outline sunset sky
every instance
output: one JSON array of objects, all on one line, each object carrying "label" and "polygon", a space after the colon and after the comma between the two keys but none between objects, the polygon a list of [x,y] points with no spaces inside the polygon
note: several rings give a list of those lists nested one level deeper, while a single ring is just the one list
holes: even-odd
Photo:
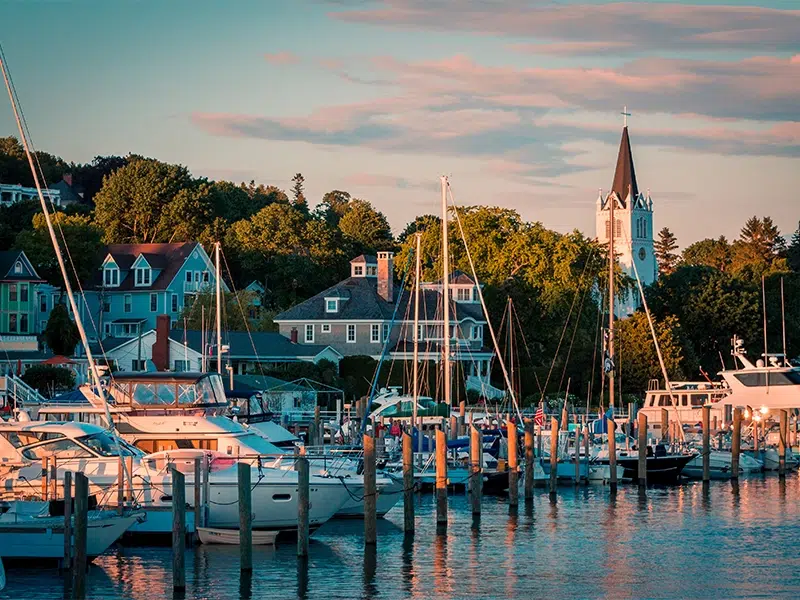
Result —
[{"label": "sunset sky", "polygon": [[[795,0],[607,3],[602,1],[470,0],[159,0],[0,0],[0,37],[36,146],[80,163],[97,155],[137,153],[187,165],[194,174],[237,181],[251,180],[288,189],[294,172],[304,173],[309,200],[315,204],[327,190],[343,189],[371,201],[399,232],[417,214],[437,211],[439,174],[449,174],[458,204],[493,204],[517,209],[523,217],[565,232],[577,228],[593,236],[597,189],[610,187],[625,104],[631,113],[629,126],[640,189],[652,189],[656,230],[668,225],[683,245],[707,236],[735,236],[748,215],[771,215],[785,235],[797,228],[800,213],[800,3]],[[8,100],[0,104],[0,135],[16,135]]]}]

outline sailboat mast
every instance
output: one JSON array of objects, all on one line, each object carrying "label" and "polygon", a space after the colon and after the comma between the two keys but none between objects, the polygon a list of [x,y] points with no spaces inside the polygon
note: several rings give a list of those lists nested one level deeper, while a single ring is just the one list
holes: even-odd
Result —
[{"label": "sailboat mast", "polygon": [[222,343],[221,307],[221,289],[220,266],[220,242],[215,242],[215,261],[216,275],[215,279],[216,287],[216,312],[217,354],[217,373],[222,374]]},{"label": "sailboat mast", "polygon": [[615,306],[615,245],[614,241],[615,219],[614,214],[615,200],[612,194],[609,194],[608,200],[609,204],[609,281],[608,285],[609,289],[609,314],[608,357],[611,363],[611,367],[608,373],[609,381],[609,406],[613,409],[615,402],[615,392],[614,387],[615,379],[614,350]]},{"label": "sailboat mast", "polygon": [[419,340],[419,315],[421,256],[420,252],[421,246],[421,235],[418,231],[416,234],[416,254],[415,258],[416,262],[415,270],[414,309],[414,323],[413,340],[414,344],[413,353],[413,405],[412,412],[413,414],[412,427],[416,425],[417,421],[417,409],[419,394],[419,376],[418,372],[419,366],[419,352],[418,348]]},{"label": "sailboat mast", "polygon": [[443,355],[444,402],[451,406],[451,392],[450,337],[450,284],[449,279],[450,275],[449,254],[448,225],[447,194],[448,178],[443,175],[441,179],[442,213],[442,238],[443,260]]},{"label": "sailboat mast", "polygon": [[786,338],[785,308],[784,293],[784,280],[781,276],[781,308],[782,330],[782,337],[783,359],[785,366],[789,366],[787,351]]}]

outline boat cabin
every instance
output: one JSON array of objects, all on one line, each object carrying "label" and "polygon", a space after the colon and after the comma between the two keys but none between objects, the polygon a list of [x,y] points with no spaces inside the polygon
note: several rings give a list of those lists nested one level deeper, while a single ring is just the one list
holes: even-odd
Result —
[{"label": "boat cabin", "polygon": [[696,425],[702,421],[702,407],[710,404],[712,422],[715,416],[721,423],[724,416],[724,407],[721,401],[730,394],[730,390],[724,383],[710,382],[671,382],[671,391],[663,388],[658,380],[651,380],[645,398],[643,406],[640,410],[648,416],[648,428],[654,431],[657,437],[661,437],[661,419],[662,409],[667,409],[670,421],[678,420],[681,424]]}]

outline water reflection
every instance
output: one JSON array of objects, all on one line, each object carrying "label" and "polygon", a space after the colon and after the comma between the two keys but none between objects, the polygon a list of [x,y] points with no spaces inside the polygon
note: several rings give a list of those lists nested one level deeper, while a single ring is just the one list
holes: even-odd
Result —
[{"label": "water reflection", "polygon": [[309,561],[308,557],[297,557],[297,564],[296,574],[297,582],[297,598],[300,600],[304,600],[308,597],[309,577]]},{"label": "water reflection", "polygon": [[363,557],[363,583],[364,597],[371,598],[377,595],[378,590],[375,583],[375,578],[377,566],[377,545],[373,544],[366,544],[364,548]]},{"label": "water reflection", "polygon": [[402,544],[402,566],[401,571],[403,584],[403,588],[409,595],[412,591],[414,586],[414,572],[413,561],[414,539],[413,534],[405,534]]},{"label": "water reflection", "polygon": [[[246,570],[240,570],[239,597],[243,600],[249,600],[252,596],[252,571]],[[300,579],[299,574],[301,559],[298,559],[298,588]],[[301,597],[299,589],[298,590],[298,597]]]}]

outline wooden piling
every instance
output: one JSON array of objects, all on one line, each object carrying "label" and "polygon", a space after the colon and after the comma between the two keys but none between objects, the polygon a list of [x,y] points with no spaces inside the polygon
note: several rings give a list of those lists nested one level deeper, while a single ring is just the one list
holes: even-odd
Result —
[{"label": "wooden piling", "polygon": [[585,484],[589,484],[589,475],[590,453],[590,441],[589,430],[588,426],[585,422],[583,425],[584,439],[583,437],[584,445],[584,460],[586,465],[585,472]]},{"label": "wooden piling", "polygon": [[740,454],[741,442],[741,434],[742,412],[742,408],[735,408],[733,415],[732,445],[731,450],[732,455],[731,466],[731,478],[738,481],[739,473]]},{"label": "wooden piling", "polygon": [[618,484],[617,471],[617,461],[616,438],[615,421],[612,419],[606,419],[606,425],[608,433],[608,444],[610,477],[609,480],[610,490],[612,494],[616,493]]},{"label": "wooden piling", "polygon": [[125,497],[125,470],[124,457],[119,455],[118,464],[117,489],[117,511],[120,516],[124,513]]},{"label": "wooden piling", "polygon": [[443,431],[436,430],[436,437],[435,453],[436,469],[436,505],[437,525],[442,526],[446,525],[448,520],[447,509],[447,454],[446,437]]},{"label": "wooden piling", "polygon": [[203,480],[201,520],[201,526],[207,526],[209,522],[210,485],[210,463],[211,461],[210,456],[203,456]]},{"label": "wooden piling", "polygon": [[377,500],[375,438],[366,434],[363,439],[364,453],[364,468],[363,472],[364,488],[364,526],[365,544],[369,545],[373,545],[377,543],[377,525],[376,504]]},{"label": "wooden piling", "polygon": [[702,481],[707,484],[710,480],[710,455],[711,451],[710,446],[710,417],[711,405],[704,405],[702,408],[702,466],[703,464]]},{"label": "wooden piling", "polygon": [[458,426],[457,417],[453,414],[449,419],[449,436],[451,440],[457,439],[458,435]]},{"label": "wooden piling", "polygon": [[63,491],[64,495],[64,551],[62,563],[62,568],[69,571],[71,568],[71,560],[72,554],[71,550],[72,542],[72,472],[66,471],[64,474]]},{"label": "wooden piling", "polygon": [[753,418],[752,423],[753,446],[754,454],[759,452],[759,422]]},{"label": "wooden piling", "polygon": [[559,424],[558,419],[555,418],[551,418],[550,445],[550,468],[549,489],[551,496],[555,495],[557,490],[557,477],[558,455],[558,446]]},{"label": "wooden piling", "polygon": [[49,488],[48,484],[49,474],[49,457],[43,457],[41,460],[41,497],[42,501],[48,501],[48,494]]},{"label": "wooden piling", "polygon": [[73,564],[73,574],[72,597],[78,599],[85,598],[86,589],[87,553],[88,502],[89,492],[88,479],[85,474],[78,472],[75,476],[75,502]]},{"label": "wooden piling", "polygon": [[184,475],[173,466],[171,470],[172,494],[172,520],[173,524],[172,537],[172,570],[173,590],[185,590],[185,479]]},{"label": "wooden piling", "polygon": [[252,571],[252,500],[251,477],[251,467],[249,463],[243,462],[238,462],[238,491],[239,525],[240,569],[246,572]]},{"label": "wooden piling", "polygon": [[778,449],[779,457],[779,477],[785,477],[786,471],[786,454],[788,431],[788,412],[785,410],[780,410],[779,441]]},{"label": "wooden piling", "polygon": [[667,408],[661,408],[661,425],[662,443],[666,444],[670,442],[669,427],[669,414]]},{"label": "wooden piling", "polygon": [[575,485],[579,485],[581,477],[581,467],[580,452],[581,448],[580,444],[581,436],[581,432],[579,428],[576,428],[575,432],[574,455],[575,479]]},{"label": "wooden piling", "polygon": [[202,467],[201,458],[195,458],[194,463],[193,487],[194,497],[194,524],[195,538],[198,539],[197,527],[201,526],[202,493]]},{"label": "wooden piling", "polygon": [[402,438],[403,468],[404,506],[404,533],[413,533],[415,529],[414,502],[413,494],[414,488],[413,442],[411,436],[407,433],[403,433]]},{"label": "wooden piling", "polygon": [[298,520],[297,543],[297,557],[307,557],[309,545],[309,508],[310,482],[309,463],[307,458],[303,457],[296,458],[296,470],[298,474]]},{"label": "wooden piling", "polygon": [[465,427],[466,423],[466,402],[462,399],[459,404],[459,436],[465,435],[466,429]]},{"label": "wooden piling", "polygon": [[647,417],[645,413],[639,411],[638,415],[638,482],[640,486],[646,486],[647,480],[647,422]]},{"label": "wooden piling", "polygon": [[508,479],[509,501],[509,506],[517,506],[519,495],[518,480],[519,476],[518,463],[518,432],[516,423],[508,422],[507,427],[508,459]]},{"label": "wooden piling", "polygon": [[534,424],[532,420],[528,419],[524,421],[525,430],[524,434],[525,456],[524,498],[526,502],[532,502],[533,497],[534,479]]},{"label": "wooden piling", "polygon": [[470,467],[469,490],[470,492],[472,515],[480,515],[481,511],[482,489],[482,475],[481,460],[483,451],[482,442],[482,433],[478,428],[473,425],[470,429]]},{"label": "wooden piling", "polygon": [[315,436],[314,445],[320,446],[324,446],[324,433],[321,422],[321,411],[319,405],[316,405],[314,409],[314,426]]}]

